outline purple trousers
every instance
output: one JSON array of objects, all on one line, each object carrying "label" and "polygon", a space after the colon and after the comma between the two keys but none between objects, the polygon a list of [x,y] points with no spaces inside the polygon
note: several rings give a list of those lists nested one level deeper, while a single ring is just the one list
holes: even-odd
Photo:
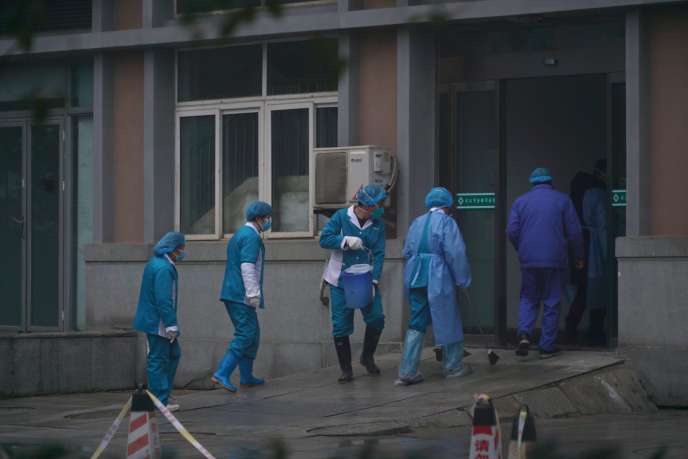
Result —
[{"label": "purple trousers", "polygon": [[537,319],[539,304],[543,303],[543,314],[541,324],[542,331],[539,343],[540,349],[551,352],[554,348],[559,326],[560,310],[560,302],[562,290],[562,270],[551,268],[522,268],[522,280],[520,298],[519,335],[524,334],[532,337]]}]

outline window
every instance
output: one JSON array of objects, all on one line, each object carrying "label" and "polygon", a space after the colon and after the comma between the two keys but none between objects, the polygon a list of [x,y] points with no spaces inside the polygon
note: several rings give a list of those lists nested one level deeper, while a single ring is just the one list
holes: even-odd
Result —
[{"label": "window", "polygon": [[262,45],[254,45],[183,51],[178,53],[178,98],[179,102],[198,100],[260,96],[262,91]]},{"label": "window", "polygon": [[178,168],[180,180],[179,186],[180,202],[180,228],[183,233],[201,235],[212,235],[216,233],[215,226],[216,217],[215,180],[216,163],[215,158],[215,115],[200,115],[180,118],[179,123],[180,142]]},{"label": "window", "polygon": [[21,0],[3,0],[0,4],[0,35],[16,35],[18,31],[27,26],[24,22],[31,18],[31,31],[36,32],[83,30],[90,30],[92,26],[92,0],[56,0],[40,2]]},{"label": "window", "polygon": [[[176,8],[177,14],[191,14],[208,13],[216,11],[224,11],[244,7],[252,7],[261,6],[267,4],[267,0],[176,0]],[[278,3],[286,5],[289,4],[308,3],[321,0],[277,0]]]},{"label": "window", "polygon": [[309,41],[287,42],[272,43],[268,45],[268,95],[331,91],[336,91],[338,80],[338,69],[337,41],[333,39],[321,39]]},{"label": "window", "polygon": [[[231,235],[245,222],[244,211],[249,202],[260,199],[271,203],[274,208],[272,237],[309,237],[314,235],[314,217],[311,211],[314,186],[313,169],[313,148],[337,146],[337,76],[322,74],[323,65],[310,63],[318,58],[311,52],[319,46],[306,41],[290,42],[178,51],[177,64],[177,123],[176,226],[191,239],[215,239]],[[291,67],[306,66],[295,71],[288,68],[285,56],[275,58],[275,53],[283,50],[292,60]],[[336,40],[326,39],[330,50],[336,58]],[[279,60],[271,65],[270,58]],[[275,94],[269,91],[271,83]]]}]

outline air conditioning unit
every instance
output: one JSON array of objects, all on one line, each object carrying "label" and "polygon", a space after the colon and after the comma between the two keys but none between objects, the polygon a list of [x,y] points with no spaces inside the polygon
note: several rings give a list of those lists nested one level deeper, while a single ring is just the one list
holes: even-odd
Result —
[{"label": "air conditioning unit", "polygon": [[389,191],[395,184],[398,169],[396,159],[388,148],[377,146],[352,146],[348,147],[324,148],[315,149],[315,194],[314,213],[320,213],[349,206],[360,187],[370,184],[375,184]]}]

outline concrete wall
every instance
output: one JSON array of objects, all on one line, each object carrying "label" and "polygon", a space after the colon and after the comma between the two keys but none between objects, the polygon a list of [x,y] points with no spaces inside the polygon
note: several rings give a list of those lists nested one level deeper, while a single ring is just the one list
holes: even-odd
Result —
[{"label": "concrete wall", "polygon": [[685,357],[688,351],[688,294],[688,237],[628,237],[617,240],[616,251],[618,262],[619,290],[619,352],[630,358],[631,364],[636,368],[656,402],[661,405],[679,405],[688,406],[688,361]]},{"label": "concrete wall", "polygon": [[135,386],[136,362],[140,357],[136,334],[129,332],[89,333],[63,334],[39,333],[4,336],[0,337],[0,353],[3,357],[0,361],[0,397],[52,393],[60,393],[131,388]]},{"label": "concrete wall", "polygon": [[[273,377],[335,364],[336,360],[332,343],[329,310],[319,302],[319,285],[326,254],[314,240],[298,241],[267,241],[265,281],[266,309],[259,312],[261,328],[261,345],[256,362],[257,374]],[[219,291],[224,273],[226,242],[192,242],[187,245],[188,259],[179,264],[180,286],[179,318],[182,336],[180,340],[183,354],[176,382],[177,386],[206,387],[210,376],[233,334],[233,328],[222,303],[218,301]],[[88,247],[86,253],[86,268],[88,324],[90,330],[109,330],[115,328],[130,328],[134,316],[142,271],[151,249],[150,245],[102,244]],[[400,244],[390,240],[381,285],[387,325],[382,338],[381,351],[399,348],[403,303],[399,286],[401,277]],[[356,314],[356,332],[353,338],[355,353],[360,346],[364,329],[360,314]],[[140,359],[138,371],[142,375],[143,363]]]},{"label": "concrete wall", "polygon": [[662,8],[649,14],[647,25],[648,65],[649,129],[648,138],[650,154],[649,177],[650,224],[649,229],[651,235],[688,235],[688,217],[685,200],[688,195],[688,180],[684,177],[688,167],[688,128],[688,62],[686,44],[688,44],[688,7],[684,6]]}]

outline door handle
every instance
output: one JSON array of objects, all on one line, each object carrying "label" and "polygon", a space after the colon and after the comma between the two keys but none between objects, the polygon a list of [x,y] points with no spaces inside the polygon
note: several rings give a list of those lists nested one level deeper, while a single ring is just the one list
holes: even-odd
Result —
[{"label": "door handle", "polygon": [[20,234],[22,239],[25,239],[24,228],[25,230],[25,218],[21,217],[22,218],[11,217],[11,218],[14,222],[20,226]]}]

